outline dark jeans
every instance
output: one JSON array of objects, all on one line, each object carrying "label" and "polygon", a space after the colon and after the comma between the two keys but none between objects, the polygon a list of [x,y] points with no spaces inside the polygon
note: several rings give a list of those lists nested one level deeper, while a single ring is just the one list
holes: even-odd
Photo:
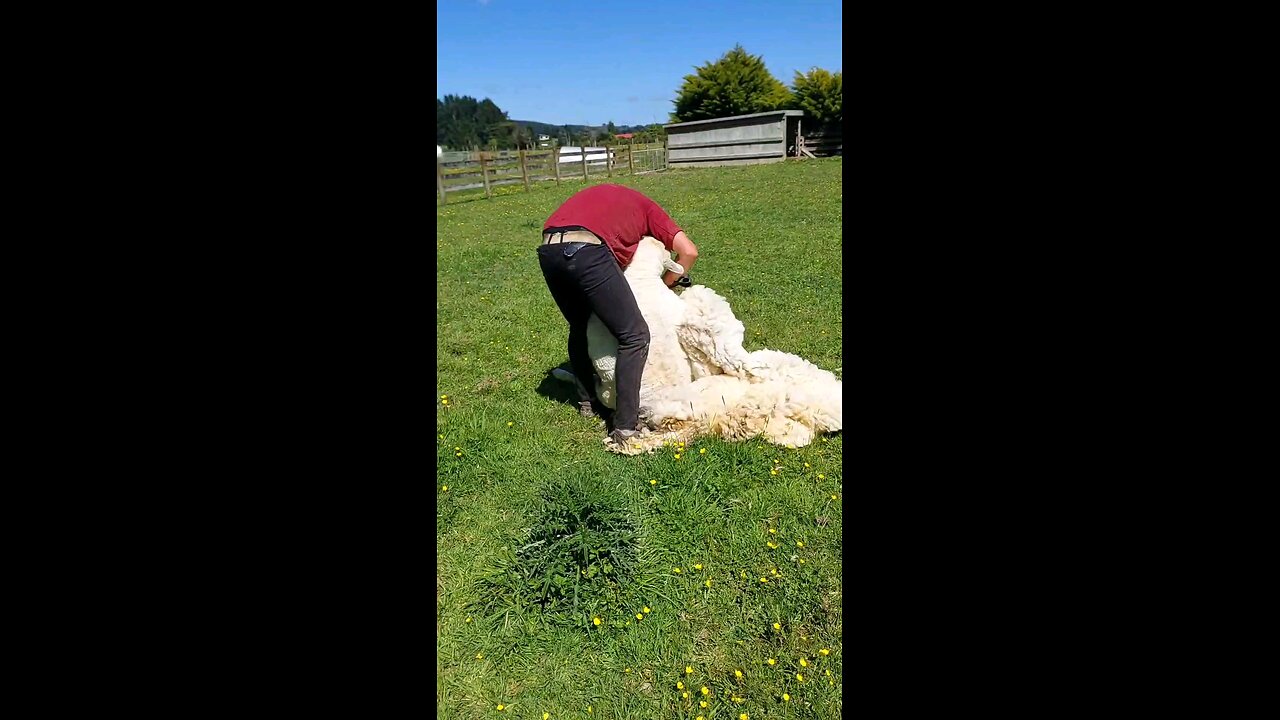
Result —
[{"label": "dark jeans", "polygon": [[593,381],[594,369],[588,353],[587,324],[591,313],[595,313],[618,341],[616,368],[616,408],[613,427],[629,430],[638,428],[639,394],[642,372],[648,356],[649,331],[632,292],[610,250],[604,245],[573,243],[543,244],[538,249],[539,262],[550,292],[569,325],[568,352],[574,370],[579,401],[597,400]]}]

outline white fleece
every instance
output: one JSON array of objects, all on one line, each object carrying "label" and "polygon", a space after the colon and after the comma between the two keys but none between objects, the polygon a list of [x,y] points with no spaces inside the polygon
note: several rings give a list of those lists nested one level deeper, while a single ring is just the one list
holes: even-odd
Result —
[{"label": "white fleece", "polygon": [[[659,431],[621,447],[606,442],[608,449],[628,454],[653,450],[669,439],[688,440],[709,434],[733,441],[760,436],[775,444],[797,447],[809,444],[817,434],[842,430],[842,383],[833,374],[793,354],[767,349],[748,353],[743,347],[745,330],[725,299],[703,285],[694,286],[677,295],[660,281],[663,269],[674,264],[665,248],[655,238],[643,238],[625,275],[650,330],[650,345],[641,385],[641,415],[650,429]],[[588,324],[589,353],[602,382],[596,387],[602,401],[610,407],[615,407],[616,340],[594,314]]]}]

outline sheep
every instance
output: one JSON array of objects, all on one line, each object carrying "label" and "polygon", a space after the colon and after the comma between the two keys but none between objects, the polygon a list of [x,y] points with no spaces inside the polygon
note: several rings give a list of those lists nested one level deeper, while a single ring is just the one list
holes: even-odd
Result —
[{"label": "sheep", "polygon": [[[655,388],[687,383],[690,378],[689,362],[682,351],[675,333],[684,307],[679,298],[661,280],[663,269],[683,275],[684,268],[672,259],[661,242],[646,235],[640,242],[624,276],[636,297],[638,306],[648,326],[650,335],[649,353],[643,370],[640,400],[641,409],[647,407],[654,399]],[[587,324],[588,351],[600,381],[596,384],[597,396],[603,405],[616,409],[616,362],[617,340],[594,312]]]},{"label": "sheep", "polygon": [[[641,382],[641,417],[652,431],[621,446],[606,441],[608,450],[628,454],[654,450],[664,442],[713,435],[734,441],[759,436],[775,444],[799,447],[809,444],[818,433],[842,430],[842,384],[833,374],[795,355],[767,349],[748,353],[742,346],[745,330],[725,299],[703,285],[693,286],[677,296],[660,281],[663,270],[684,272],[655,238],[644,237],[624,275],[650,328],[650,347]],[[589,353],[598,376],[597,395],[606,406],[615,407],[616,340],[594,314],[588,324]],[[572,374],[556,373],[558,378],[572,382]]]}]

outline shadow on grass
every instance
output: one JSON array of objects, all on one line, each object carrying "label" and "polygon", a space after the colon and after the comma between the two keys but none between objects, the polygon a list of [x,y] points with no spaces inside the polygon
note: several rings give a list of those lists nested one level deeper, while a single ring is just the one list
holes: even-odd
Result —
[{"label": "shadow on grass", "polygon": [[542,396],[570,406],[577,407],[577,398],[576,391],[573,385],[567,382],[561,381],[552,376],[552,371],[558,369],[572,373],[572,364],[567,360],[556,367],[547,370],[543,379],[536,389],[537,393]]},{"label": "shadow on grass", "polygon": [[[540,395],[572,407],[576,411],[578,406],[577,392],[573,384],[556,379],[551,373],[557,369],[572,373],[572,364],[567,360],[560,365],[547,370],[545,376],[535,390]],[[612,421],[612,410],[599,404],[594,404],[593,409],[596,413],[598,418],[605,423],[606,431],[611,431],[614,427]]]}]

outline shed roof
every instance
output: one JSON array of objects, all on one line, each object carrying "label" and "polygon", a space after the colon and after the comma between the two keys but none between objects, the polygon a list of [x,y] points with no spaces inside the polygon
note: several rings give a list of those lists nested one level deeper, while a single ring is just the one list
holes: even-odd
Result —
[{"label": "shed roof", "polygon": [[740,119],[782,115],[790,117],[793,116],[804,116],[804,110],[776,110],[766,112],[702,120],[668,124],[662,127],[667,128],[682,127],[720,122],[728,120],[736,120]]}]

